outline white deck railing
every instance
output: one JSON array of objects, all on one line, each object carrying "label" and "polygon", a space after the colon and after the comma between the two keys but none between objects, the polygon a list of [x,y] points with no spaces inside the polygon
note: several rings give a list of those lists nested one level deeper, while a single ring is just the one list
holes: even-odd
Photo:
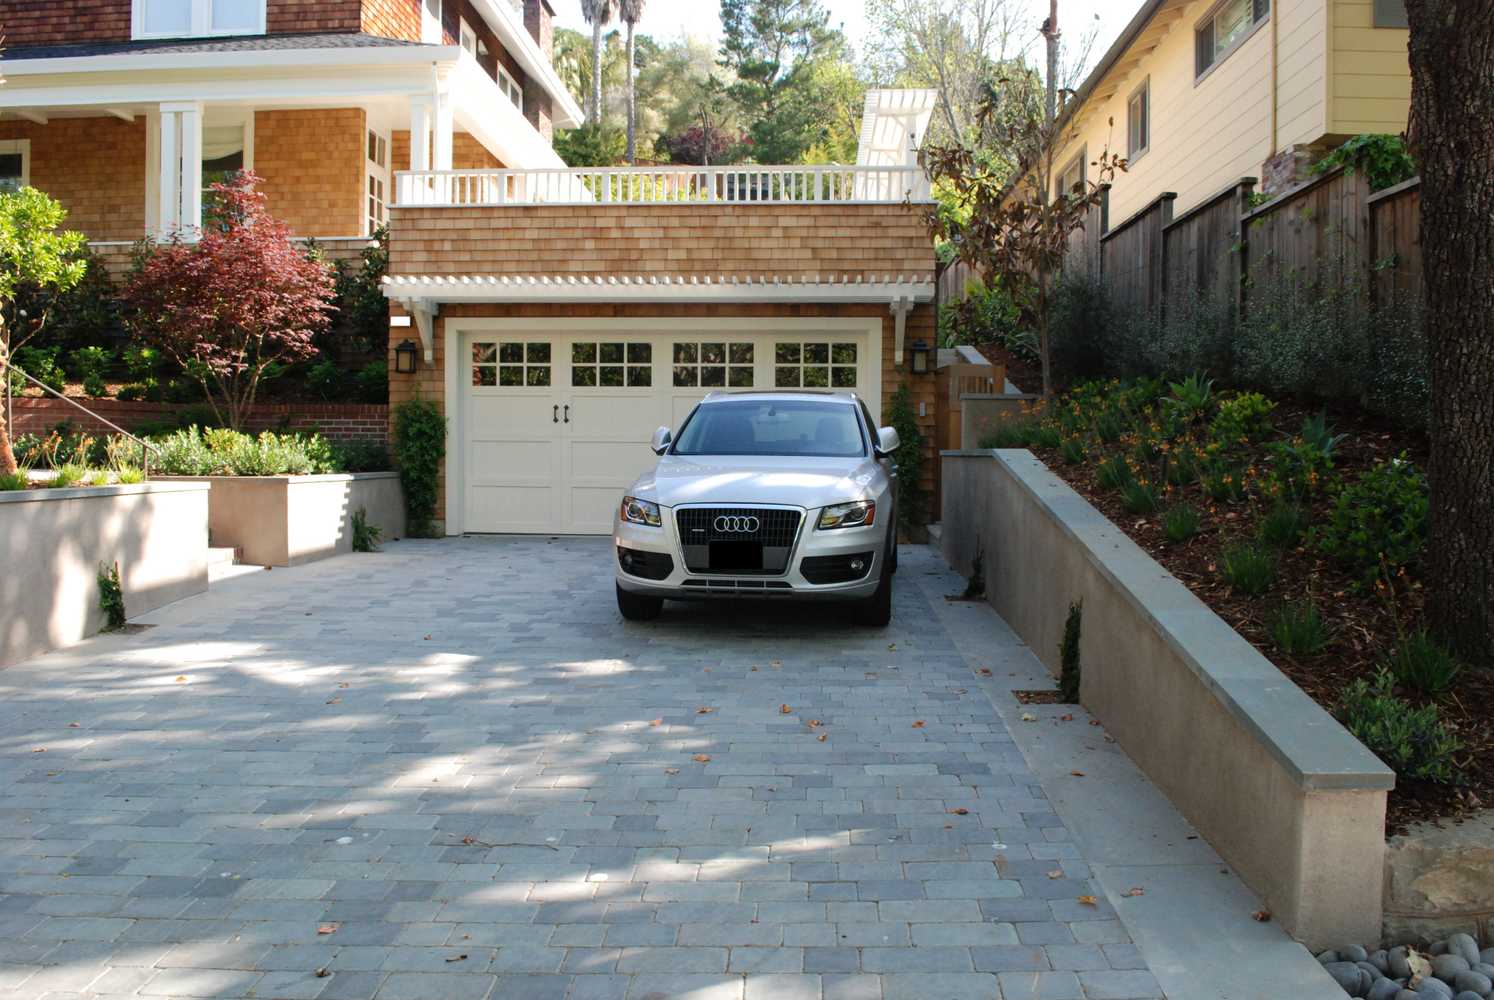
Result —
[{"label": "white deck railing", "polygon": [[930,183],[920,167],[765,166],[673,167],[520,169],[401,172],[397,175],[397,205],[447,207],[554,204],[652,204],[681,203],[766,204],[829,203],[898,203],[930,200]]}]

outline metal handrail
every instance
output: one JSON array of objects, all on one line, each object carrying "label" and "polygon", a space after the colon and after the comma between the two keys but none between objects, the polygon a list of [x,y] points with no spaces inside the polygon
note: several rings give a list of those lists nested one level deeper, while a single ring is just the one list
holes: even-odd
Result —
[{"label": "metal handrail", "polygon": [[[22,377],[47,393],[69,404],[123,436],[140,445],[142,449],[142,474],[149,479],[149,459],[151,450],[158,450],[156,445],[133,434],[104,417],[54,389],[28,373],[11,361],[7,367],[20,373]],[[8,405],[7,426],[13,431],[13,411]],[[9,404],[9,394],[7,385],[7,401]]]}]

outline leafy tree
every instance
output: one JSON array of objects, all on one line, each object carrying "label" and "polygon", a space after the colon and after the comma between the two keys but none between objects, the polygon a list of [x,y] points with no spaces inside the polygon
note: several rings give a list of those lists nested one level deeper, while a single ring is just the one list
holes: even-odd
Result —
[{"label": "leafy tree", "polygon": [[1032,109],[1036,102],[1021,92],[1022,79],[988,90],[975,124],[982,131],[1000,126],[1002,147],[1017,154],[1024,166],[1015,185],[1007,184],[1008,171],[991,157],[960,143],[925,147],[926,166],[935,185],[944,191],[944,200],[928,209],[925,216],[930,232],[992,289],[999,286],[1012,295],[1036,329],[1045,398],[1053,396],[1050,327],[1056,280],[1062,269],[1073,233],[1083,228],[1114,174],[1127,168],[1125,160],[1104,150],[1094,162],[1093,176],[1068,191],[1055,192],[1056,154],[1072,135],[1061,114],[1053,125],[1045,121],[1041,110],[1012,114],[1006,103],[1013,100],[1019,109]]},{"label": "leafy tree", "polygon": [[[25,187],[17,191],[0,194],[0,386],[8,383],[11,354],[39,333],[47,322],[46,310],[38,313],[18,308],[17,298],[30,292],[62,293],[80,284],[86,272],[86,237],[78,231],[58,231],[67,214],[60,204],[35,188]],[[0,475],[14,474],[17,467],[4,415],[0,411]]]},{"label": "leafy tree", "polygon": [[1430,358],[1431,398],[1429,479],[1431,494],[1427,608],[1435,630],[1465,661],[1494,665],[1494,484],[1494,410],[1490,406],[1494,377],[1494,275],[1494,170],[1490,170],[1494,138],[1494,27],[1487,0],[1406,0],[1412,85],[1410,146],[1421,169],[1421,244],[1424,257],[1424,320]]},{"label": "leafy tree", "polygon": [[727,90],[748,124],[759,162],[795,163],[816,141],[814,107],[804,96],[814,62],[835,45],[841,34],[828,26],[828,14],[817,0],[720,0],[723,35],[719,63],[737,77]]},{"label": "leafy tree", "polygon": [[253,404],[261,380],[315,355],[314,336],[327,328],[334,290],[333,272],[292,243],[289,226],[266,213],[265,196],[255,189],[260,179],[250,171],[211,187],[213,212],[196,243],[179,234],[153,250],[129,280],[123,295],[128,322],[140,340],[158,347],[201,383],[217,417],[234,430],[241,427]]},{"label": "leafy tree", "polygon": [[730,163],[737,151],[749,145],[747,136],[719,128],[696,125],[686,129],[677,135],[661,137],[660,145],[675,163],[700,165]]},{"label": "leafy tree", "polygon": [[623,132],[617,128],[605,125],[586,124],[579,128],[565,132],[557,133],[553,144],[557,154],[571,167],[600,167],[616,165],[623,160],[626,152],[626,138]]}]

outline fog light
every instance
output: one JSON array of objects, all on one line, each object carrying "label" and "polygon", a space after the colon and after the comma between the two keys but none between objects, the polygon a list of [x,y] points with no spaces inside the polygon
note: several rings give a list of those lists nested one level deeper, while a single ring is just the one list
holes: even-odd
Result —
[{"label": "fog light", "polygon": [[864,561],[858,558],[851,561],[848,567],[853,571],[859,573],[865,569],[866,565]]},{"label": "fog light", "polygon": [[631,552],[626,552],[623,556],[621,561],[624,569],[630,572],[632,571],[634,564],[634,557]]}]

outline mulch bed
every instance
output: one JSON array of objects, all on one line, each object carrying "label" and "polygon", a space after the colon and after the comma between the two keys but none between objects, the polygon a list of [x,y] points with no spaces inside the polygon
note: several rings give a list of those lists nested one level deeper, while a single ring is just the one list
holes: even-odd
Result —
[{"label": "mulch bed", "polygon": [[[1161,513],[1138,515],[1125,511],[1118,494],[1098,487],[1095,457],[1075,466],[1065,464],[1056,450],[1033,447],[1036,454],[1322,706],[1332,712],[1344,688],[1357,678],[1373,678],[1383,656],[1397,639],[1397,620],[1408,630],[1420,619],[1424,595],[1416,581],[1402,581],[1390,597],[1357,589],[1354,578],[1313,548],[1301,546],[1282,555],[1276,584],[1264,595],[1252,598],[1234,592],[1217,571],[1222,548],[1256,531],[1258,514],[1249,501],[1233,504],[1211,502],[1196,484],[1181,492],[1202,516],[1200,532],[1185,544],[1169,544],[1163,534]],[[1466,668],[1450,692],[1434,699],[1445,722],[1464,743],[1458,762],[1467,780],[1461,786],[1444,786],[1400,780],[1389,798],[1388,831],[1394,834],[1421,820],[1454,819],[1494,803],[1494,671]],[[1404,452],[1425,469],[1427,442],[1358,414],[1329,412],[1335,431],[1347,435],[1334,455],[1334,473],[1350,480],[1376,463]],[[1270,638],[1266,621],[1282,601],[1313,598],[1329,627],[1331,642],[1324,652],[1306,659],[1282,655]],[[1272,416],[1278,431],[1291,434],[1315,411],[1283,403]],[[1314,525],[1326,521],[1332,501],[1322,495],[1309,504]],[[1413,693],[1401,692],[1412,701],[1421,703]]]}]

